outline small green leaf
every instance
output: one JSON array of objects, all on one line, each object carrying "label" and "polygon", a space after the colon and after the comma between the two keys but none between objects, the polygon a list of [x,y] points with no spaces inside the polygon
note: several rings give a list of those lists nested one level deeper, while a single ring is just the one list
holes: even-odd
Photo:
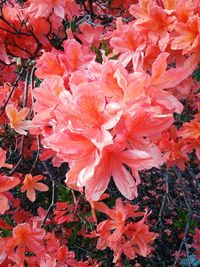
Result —
[{"label": "small green leaf", "polygon": [[74,21],[70,21],[69,23],[70,29],[71,27],[72,32],[75,32],[77,27],[75,22]]},{"label": "small green leaf", "polygon": [[103,49],[105,52],[105,54],[106,56],[110,54],[110,52],[107,44],[103,38],[102,40],[102,45]]},{"label": "small green leaf", "polygon": [[200,67],[195,74],[194,78],[199,82],[200,82]]},{"label": "small green leaf", "polygon": [[[182,230],[184,230],[188,222],[188,215],[186,211],[182,209],[178,208],[180,209],[177,209],[178,217],[174,222],[174,226],[179,229]],[[197,227],[198,223],[196,218],[191,218],[189,225],[189,230],[188,228],[189,233],[193,234],[196,227]]]},{"label": "small green leaf", "polygon": [[82,228],[81,223],[82,222],[78,221],[77,222],[75,229],[73,229],[72,236],[71,234],[70,240],[72,244],[74,243],[77,237],[77,234],[81,229]]},{"label": "small green leaf", "polygon": [[65,186],[60,184],[58,187],[58,201],[65,202],[67,202],[71,204],[72,203],[72,199],[71,190],[66,187]]},{"label": "small green leaf", "polygon": [[98,63],[102,63],[103,61],[102,53],[101,53],[100,49],[94,46],[93,45],[92,49],[96,54],[96,60]]},{"label": "small green leaf", "polygon": [[71,228],[75,226],[76,224],[77,226],[77,221],[72,221],[74,222],[70,222],[66,224],[65,223],[65,228]]},{"label": "small green leaf", "polygon": [[115,54],[115,55],[109,58],[109,60],[116,60],[118,58],[119,54]]}]

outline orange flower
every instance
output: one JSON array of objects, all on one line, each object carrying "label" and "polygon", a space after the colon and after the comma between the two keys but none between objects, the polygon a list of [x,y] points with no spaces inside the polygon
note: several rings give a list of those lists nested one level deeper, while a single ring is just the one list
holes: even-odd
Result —
[{"label": "orange flower", "polygon": [[48,191],[48,186],[42,183],[38,182],[38,181],[43,179],[43,177],[42,175],[32,176],[31,174],[27,174],[23,182],[23,186],[21,188],[21,192],[23,192],[27,191],[26,193],[27,197],[30,201],[34,202],[36,198],[36,190],[41,192]]},{"label": "orange flower", "polygon": [[25,117],[27,116],[29,112],[29,108],[22,108],[19,112],[17,109],[13,104],[11,104],[6,107],[6,114],[10,121],[10,123],[11,127],[15,129],[15,131],[19,133],[20,134],[25,135],[28,133],[24,130],[28,130],[31,126],[31,122],[30,120],[24,121]]}]

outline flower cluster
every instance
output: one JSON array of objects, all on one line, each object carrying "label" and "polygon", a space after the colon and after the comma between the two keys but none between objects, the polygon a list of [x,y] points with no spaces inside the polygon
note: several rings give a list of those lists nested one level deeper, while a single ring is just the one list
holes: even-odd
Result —
[{"label": "flower cluster", "polygon": [[[112,1],[90,0],[37,0],[17,1],[12,0],[0,2],[0,216],[0,266],[100,267],[104,264],[102,257],[94,259],[93,251],[109,249],[113,254],[113,264],[120,266],[123,256],[131,261],[138,256],[146,257],[153,251],[152,244],[158,234],[152,231],[146,220],[151,213],[141,200],[138,206],[132,204],[138,202],[139,188],[142,183],[141,173],[164,166],[167,170],[172,167],[176,170],[184,171],[192,158],[198,167],[200,158],[200,68],[200,5],[198,0],[116,0]],[[76,241],[90,238],[90,254],[82,255]],[[199,257],[199,231],[197,227],[193,245]],[[158,218],[159,224],[168,194],[169,181]],[[183,182],[177,181],[181,186],[186,204],[190,205]],[[108,191],[114,203],[104,204]],[[188,228],[184,235],[189,233],[191,225],[187,222]]]}]

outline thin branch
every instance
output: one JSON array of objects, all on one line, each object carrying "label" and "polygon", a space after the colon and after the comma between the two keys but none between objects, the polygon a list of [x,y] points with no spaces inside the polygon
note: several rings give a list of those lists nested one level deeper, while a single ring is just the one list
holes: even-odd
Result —
[{"label": "thin branch", "polygon": [[23,107],[26,107],[27,106],[28,94],[29,83],[30,71],[31,70],[27,69],[25,81],[24,94]]},{"label": "thin branch", "polygon": [[18,84],[18,82],[22,76],[24,71],[24,68],[22,68],[22,69],[18,75],[14,83],[13,84],[13,85],[7,98],[5,102],[1,108],[0,107],[1,113],[0,111],[0,116],[2,116],[9,101],[12,96],[13,93],[15,89]]},{"label": "thin branch", "polygon": [[[31,114],[35,115],[35,112],[33,108],[34,102],[33,90],[34,88],[34,78],[33,80],[35,70],[36,68],[37,67],[33,66],[30,73],[30,88],[31,98],[31,102],[32,102],[30,111],[29,115],[31,116]],[[41,136],[37,135],[37,151],[35,159],[30,171],[30,173],[32,172],[35,167],[37,162],[39,158],[41,144],[40,141],[40,137]]]},{"label": "thin branch", "polygon": [[30,116],[33,112],[33,115],[35,115],[35,112],[33,108],[34,102],[33,90],[34,88],[34,73],[36,68],[34,65],[31,70],[30,77],[30,86],[31,100],[32,104],[31,102],[30,114],[29,112]]},{"label": "thin branch", "polygon": [[37,135],[37,151],[36,156],[31,168],[30,173],[32,173],[33,169],[34,169],[39,158],[40,150],[41,143],[40,142],[40,137],[41,136]]},{"label": "thin branch", "polygon": [[169,194],[169,185],[168,178],[169,180],[168,174],[168,172],[165,176],[166,185],[166,189],[165,193],[163,197],[161,206],[158,217],[158,220],[155,225],[156,226],[161,223],[162,223],[162,216],[165,205]]},{"label": "thin branch", "polygon": [[54,207],[55,203],[55,180],[50,171],[45,161],[43,161],[43,165],[45,168],[51,180],[52,186],[52,191],[51,202],[49,206],[46,214],[41,226],[43,228],[48,217],[50,212]]},{"label": "thin branch", "polygon": [[25,135],[22,135],[21,145],[20,146],[19,157],[20,157],[18,161],[14,167],[9,171],[9,175],[12,175],[14,173],[21,163],[23,159],[23,153],[24,147]]},{"label": "thin branch", "polygon": [[89,4],[90,14],[91,19],[93,20],[94,16],[93,5],[93,0],[89,0]]},{"label": "thin branch", "polygon": [[185,246],[186,250],[187,259],[188,267],[190,267],[189,257],[189,253],[187,240],[187,236],[189,232],[190,223],[191,221],[193,212],[192,207],[191,200],[188,194],[188,189],[185,188],[185,184],[183,182],[183,178],[181,173],[178,167],[176,165],[173,169],[176,176],[179,180],[181,185],[184,199],[186,205],[188,209],[187,220],[186,226],[184,232],[183,238],[179,248],[178,253],[175,259],[173,266],[174,267],[177,265],[178,260],[180,256],[180,253],[183,247],[183,245]]}]

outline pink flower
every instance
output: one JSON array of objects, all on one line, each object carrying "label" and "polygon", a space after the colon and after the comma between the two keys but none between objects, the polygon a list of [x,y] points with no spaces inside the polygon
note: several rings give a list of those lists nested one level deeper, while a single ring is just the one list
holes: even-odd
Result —
[{"label": "pink flower", "polygon": [[64,8],[66,0],[45,0],[41,2],[40,0],[29,0],[30,6],[29,4],[28,11],[28,12],[33,13],[36,18],[39,17],[44,17],[48,16],[54,9],[55,14],[59,17],[63,19],[64,19],[65,13],[65,8]]}]

